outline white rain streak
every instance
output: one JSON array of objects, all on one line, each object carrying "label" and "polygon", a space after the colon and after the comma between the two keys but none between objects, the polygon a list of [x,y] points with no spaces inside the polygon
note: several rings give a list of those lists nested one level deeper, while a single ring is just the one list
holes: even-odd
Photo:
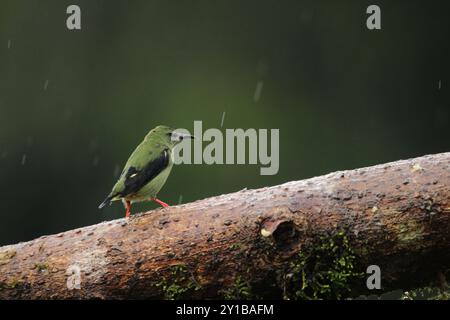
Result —
[{"label": "white rain streak", "polygon": [[25,154],[22,155],[21,164],[22,166],[25,165],[27,159],[27,155]]},{"label": "white rain streak", "polygon": [[10,49],[11,47],[11,40],[8,40],[7,44],[7,48]]},{"label": "white rain streak", "polygon": [[46,80],[44,84],[44,88],[42,89],[47,90],[49,82],[49,80]]},{"label": "white rain streak", "polygon": [[438,83],[438,90],[442,89],[441,88],[441,80],[439,80]]},{"label": "white rain streak", "polygon": [[184,195],[180,195],[178,200],[178,204],[182,204],[183,196]]},{"label": "white rain streak", "polygon": [[262,93],[263,88],[263,84],[264,84],[262,80],[259,80],[257,83],[254,95],[254,101],[257,102],[259,101]]},{"label": "white rain streak", "polygon": [[223,125],[225,117],[226,112],[223,112],[221,122],[221,127],[223,127]]}]

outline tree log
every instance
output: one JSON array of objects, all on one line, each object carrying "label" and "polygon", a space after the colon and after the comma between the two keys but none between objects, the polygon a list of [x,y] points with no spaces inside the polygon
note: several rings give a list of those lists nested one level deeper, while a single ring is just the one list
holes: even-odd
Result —
[{"label": "tree log", "polygon": [[426,284],[450,268],[450,152],[353,170],[337,172],[305,180],[289,182],[281,185],[223,195],[185,204],[133,215],[129,220],[120,219],[36,239],[32,241],[0,247],[0,299],[62,299],[245,298],[284,298],[323,297],[327,298],[353,296],[366,291],[366,268],[370,265],[380,266],[382,290],[405,289]]}]

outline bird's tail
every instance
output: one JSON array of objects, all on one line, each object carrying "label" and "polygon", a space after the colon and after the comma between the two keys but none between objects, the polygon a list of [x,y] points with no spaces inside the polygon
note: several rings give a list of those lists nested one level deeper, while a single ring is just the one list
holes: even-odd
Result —
[{"label": "bird's tail", "polygon": [[107,205],[110,205],[111,203],[111,199],[114,197],[110,195],[99,205],[99,207],[97,208],[101,209]]}]

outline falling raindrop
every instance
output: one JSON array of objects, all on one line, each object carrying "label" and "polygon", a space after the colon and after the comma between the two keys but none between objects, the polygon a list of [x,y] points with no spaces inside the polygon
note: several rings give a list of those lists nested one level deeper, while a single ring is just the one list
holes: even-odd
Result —
[{"label": "falling raindrop", "polygon": [[49,80],[46,80],[44,84],[44,90],[47,90],[49,82]]},{"label": "falling raindrop", "polygon": [[22,166],[25,165],[27,159],[27,155],[25,154],[22,155],[21,164]]},{"label": "falling raindrop", "polygon": [[257,102],[258,102],[260,98],[262,93],[263,85],[264,84],[262,80],[259,80],[257,83],[254,95],[254,101]]},{"label": "falling raindrop", "polygon": [[7,48],[10,49],[11,47],[11,40],[8,40],[7,44]]},{"label": "falling raindrop", "polygon": [[442,89],[441,88],[441,80],[439,80],[438,83],[438,90]]},{"label": "falling raindrop", "polygon": [[178,204],[181,204],[183,199],[183,195],[180,195],[178,200]]},{"label": "falling raindrop", "polygon": [[223,127],[223,125],[225,117],[225,112],[223,112],[221,122],[221,127]]}]

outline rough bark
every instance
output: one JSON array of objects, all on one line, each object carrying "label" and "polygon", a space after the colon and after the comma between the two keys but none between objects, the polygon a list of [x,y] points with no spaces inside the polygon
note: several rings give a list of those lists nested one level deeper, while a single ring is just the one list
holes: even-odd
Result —
[{"label": "rough bark", "polygon": [[[365,272],[368,265],[376,264],[381,268],[383,290],[404,289],[425,284],[450,267],[450,152],[364,168],[332,173],[324,176],[253,190],[246,190],[132,216],[128,221],[120,219],[36,239],[32,241],[0,247],[0,299],[41,299],[74,299],[173,298],[268,297],[277,298],[298,296],[286,290],[296,289],[292,279],[299,279],[295,273],[316,267],[310,258],[305,266],[298,261],[302,253],[314,253],[318,246],[337,235],[341,236],[340,246],[347,241],[350,252],[354,255],[354,271]],[[362,292],[367,283],[364,277],[348,283],[351,290],[350,295]],[[80,289],[72,288],[79,269],[81,278]]]}]

